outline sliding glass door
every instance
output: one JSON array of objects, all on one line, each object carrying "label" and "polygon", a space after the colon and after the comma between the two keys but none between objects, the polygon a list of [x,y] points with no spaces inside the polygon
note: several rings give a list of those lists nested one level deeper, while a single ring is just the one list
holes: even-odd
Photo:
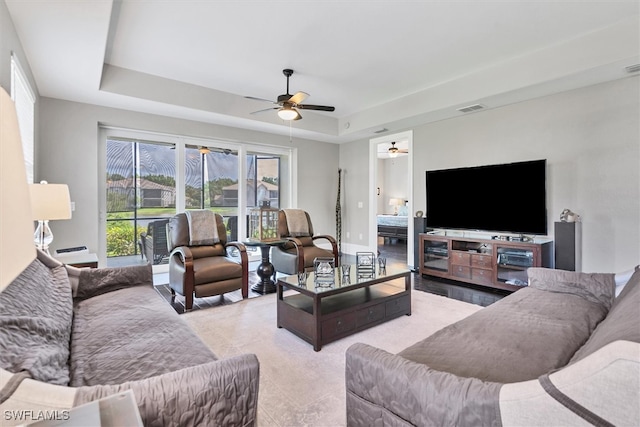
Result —
[{"label": "sliding glass door", "polygon": [[[140,262],[144,261],[143,256],[143,246],[139,236],[146,231],[150,222],[173,216],[176,211],[176,187],[175,146],[168,144],[130,140],[108,139],[106,146],[106,208],[107,212],[106,223],[107,258],[126,257],[139,257]],[[129,259],[124,264],[132,264],[135,259]]]},{"label": "sliding glass door", "polygon": [[[278,208],[291,201],[290,171],[291,150],[268,147],[256,147],[246,144],[199,140],[161,135],[141,135],[145,138],[130,137],[130,132],[105,132],[106,150],[105,168],[106,172],[104,208],[106,223],[105,243],[108,266],[115,266],[147,263],[166,264],[168,255],[161,250],[149,256],[141,234],[153,231],[164,234],[159,238],[167,240],[164,222],[178,212],[193,209],[210,209],[224,217],[228,241],[241,241],[246,238],[248,213],[251,208],[265,204]],[[163,227],[154,228],[159,222]]]}]

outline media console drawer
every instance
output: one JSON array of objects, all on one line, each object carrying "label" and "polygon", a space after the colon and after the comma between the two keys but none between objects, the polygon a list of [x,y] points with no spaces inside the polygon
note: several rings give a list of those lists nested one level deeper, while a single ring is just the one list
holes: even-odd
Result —
[{"label": "media console drawer", "polygon": [[471,264],[471,254],[463,252],[456,251],[452,251],[452,255],[451,260],[453,264],[459,265],[470,266]]},{"label": "media console drawer", "polygon": [[471,263],[472,267],[478,268],[491,269],[492,267],[492,258],[490,255],[482,254],[473,254],[471,257]]},{"label": "media console drawer", "polygon": [[453,265],[452,268],[452,272],[453,276],[461,278],[471,279],[471,268],[466,266],[457,265]]},{"label": "media console drawer", "polygon": [[479,284],[486,285],[491,285],[493,282],[493,271],[485,269],[472,269],[471,279],[475,282]]}]

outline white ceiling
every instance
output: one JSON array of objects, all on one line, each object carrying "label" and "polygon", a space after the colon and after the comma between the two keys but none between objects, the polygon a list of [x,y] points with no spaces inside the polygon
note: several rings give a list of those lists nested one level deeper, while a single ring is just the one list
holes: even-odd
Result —
[{"label": "white ceiling", "polygon": [[273,99],[286,90],[282,68],[293,68],[289,92],[304,91],[311,95],[305,103],[336,106],[333,113],[302,111],[303,119],[291,123],[293,135],[336,143],[384,135],[373,132],[385,128],[390,132],[461,114],[455,109],[477,103],[492,108],[564,90],[629,76],[624,67],[640,63],[640,2],[636,1],[530,1],[512,0],[490,1],[379,1],[171,0],[73,1],[67,0],[5,0],[42,96],[134,110],[289,135],[289,122],[280,121],[274,111],[251,115],[271,104],[244,98],[248,96]]}]

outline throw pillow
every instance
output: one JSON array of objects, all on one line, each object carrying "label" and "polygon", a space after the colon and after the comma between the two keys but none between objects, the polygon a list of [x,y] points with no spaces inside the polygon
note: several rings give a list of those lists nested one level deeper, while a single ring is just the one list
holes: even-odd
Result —
[{"label": "throw pillow", "polygon": [[68,365],[72,317],[73,311],[71,289],[65,268],[62,264],[50,269],[36,258],[0,295],[0,367],[14,373],[27,370],[33,379],[54,384],[65,385],[69,384],[69,369]]}]

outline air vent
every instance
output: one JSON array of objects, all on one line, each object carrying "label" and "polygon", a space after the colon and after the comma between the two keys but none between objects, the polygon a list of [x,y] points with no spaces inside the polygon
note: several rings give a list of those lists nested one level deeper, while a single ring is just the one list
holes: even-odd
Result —
[{"label": "air vent", "polygon": [[457,109],[457,111],[459,111],[463,113],[467,113],[479,110],[486,108],[484,105],[478,104],[475,104]]},{"label": "air vent", "polygon": [[388,129],[387,128],[384,128],[380,129],[376,131],[373,132],[377,134],[383,133],[388,131]]},{"label": "air vent", "polygon": [[640,64],[637,64],[633,65],[625,67],[626,72],[629,73],[635,73],[640,71]]}]

